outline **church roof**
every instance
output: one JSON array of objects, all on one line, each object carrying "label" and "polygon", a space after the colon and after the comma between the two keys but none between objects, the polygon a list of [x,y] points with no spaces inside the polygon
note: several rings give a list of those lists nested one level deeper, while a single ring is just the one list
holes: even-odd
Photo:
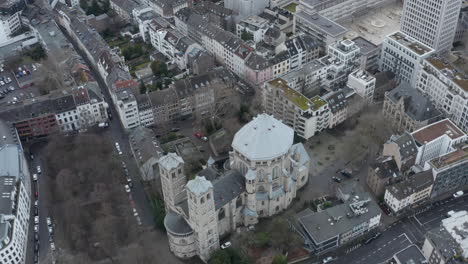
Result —
[{"label": "church roof", "polygon": [[164,156],[159,159],[159,165],[164,168],[164,169],[169,170],[176,168],[182,163],[183,164],[184,162],[182,158],[175,153],[168,153],[168,154]]},{"label": "church roof", "polygon": [[196,176],[195,179],[189,181],[186,186],[188,190],[198,196],[199,195],[206,192],[211,188],[213,188],[213,186],[211,182],[207,180],[204,176],[200,177],[201,176]]},{"label": "church roof", "polygon": [[251,160],[269,160],[282,155],[286,154],[289,150],[293,143],[294,132],[293,129],[287,126],[280,121],[269,115],[265,114],[260,114],[238,131],[235,136],[232,145],[233,148]]},{"label": "church roof", "polygon": [[170,210],[166,215],[164,219],[164,225],[166,229],[169,233],[176,234],[176,235],[189,234],[193,232],[192,228],[190,227],[184,218],[180,215]]},{"label": "church roof", "polygon": [[226,172],[226,173],[213,183],[215,206],[216,210],[222,207],[226,204],[230,202],[241,194],[245,191],[245,183],[244,178],[240,172],[236,170],[231,170]]}]

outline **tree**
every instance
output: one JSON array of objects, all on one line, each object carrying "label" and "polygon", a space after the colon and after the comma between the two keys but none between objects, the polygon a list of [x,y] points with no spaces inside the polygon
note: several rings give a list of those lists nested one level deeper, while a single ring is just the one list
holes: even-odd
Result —
[{"label": "tree", "polygon": [[252,40],[253,40],[253,34],[252,34],[248,32],[244,29],[241,34],[241,39],[245,41]]},{"label": "tree", "polygon": [[165,76],[168,74],[168,69],[166,63],[162,62],[163,61],[155,60],[157,61],[153,61],[150,66],[153,73],[156,77]]},{"label": "tree", "polygon": [[147,90],[146,86],[143,81],[140,81],[140,94],[143,94],[147,92]]},{"label": "tree", "polygon": [[80,0],[80,5],[81,9],[83,9],[86,13],[89,7],[88,2],[87,0]]},{"label": "tree", "polygon": [[250,262],[246,257],[242,255],[236,250],[232,248],[228,248],[228,249],[221,250],[223,249],[218,250],[213,253],[208,261],[208,264],[249,264]]},{"label": "tree", "polygon": [[282,217],[275,217],[272,221],[269,227],[269,231],[271,238],[271,242],[272,246],[279,249],[285,254],[290,249],[299,246],[301,243],[301,238],[293,231],[289,228],[289,224],[286,218]]},{"label": "tree", "polygon": [[164,231],[165,229],[164,223],[164,219],[166,214],[165,210],[164,201],[161,199],[157,197],[153,197],[151,200],[151,206],[152,204],[154,218],[155,226],[160,229]]},{"label": "tree", "polygon": [[272,264],[287,264],[287,257],[283,255],[278,255],[276,256],[275,256],[272,262]]},{"label": "tree", "polygon": [[270,235],[266,232],[260,232],[256,234],[256,237],[254,241],[254,244],[259,247],[265,247],[269,245],[270,241]]},{"label": "tree", "polygon": [[43,59],[47,58],[47,54],[44,48],[40,44],[36,44],[29,49],[24,52],[23,54],[26,56],[28,56],[35,61],[39,61]]}]

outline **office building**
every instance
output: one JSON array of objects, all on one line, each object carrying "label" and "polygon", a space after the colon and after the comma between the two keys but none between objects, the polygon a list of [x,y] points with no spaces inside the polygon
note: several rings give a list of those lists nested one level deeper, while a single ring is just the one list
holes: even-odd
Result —
[{"label": "office building", "polygon": [[460,0],[405,0],[402,13],[401,22],[401,31],[414,38],[435,50],[437,52],[449,51],[452,47],[457,27],[462,1]]}]

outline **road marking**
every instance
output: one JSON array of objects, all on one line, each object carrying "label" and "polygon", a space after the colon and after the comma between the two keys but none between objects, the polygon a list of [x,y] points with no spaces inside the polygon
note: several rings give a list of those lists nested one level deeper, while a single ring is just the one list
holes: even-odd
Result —
[{"label": "road marking", "polygon": [[421,226],[423,226],[423,225],[416,216],[413,216],[417,223]]}]

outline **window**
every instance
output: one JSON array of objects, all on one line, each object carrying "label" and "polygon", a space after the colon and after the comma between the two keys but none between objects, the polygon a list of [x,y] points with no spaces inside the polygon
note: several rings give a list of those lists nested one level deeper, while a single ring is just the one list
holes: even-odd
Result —
[{"label": "window", "polygon": [[238,208],[242,206],[242,198],[240,197],[238,197],[236,201],[236,208]]},{"label": "window", "polygon": [[175,179],[176,177],[175,172],[172,173],[172,178]]},{"label": "window", "polygon": [[204,197],[203,196],[200,200],[200,201],[202,205],[205,201]]},{"label": "window", "polygon": [[218,216],[218,220],[220,220],[224,219],[225,215],[224,207],[223,209],[222,207],[219,211]]},{"label": "window", "polygon": [[207,196],[207,200],[208,200],[212,197],[211,196],[208,192]]}]

